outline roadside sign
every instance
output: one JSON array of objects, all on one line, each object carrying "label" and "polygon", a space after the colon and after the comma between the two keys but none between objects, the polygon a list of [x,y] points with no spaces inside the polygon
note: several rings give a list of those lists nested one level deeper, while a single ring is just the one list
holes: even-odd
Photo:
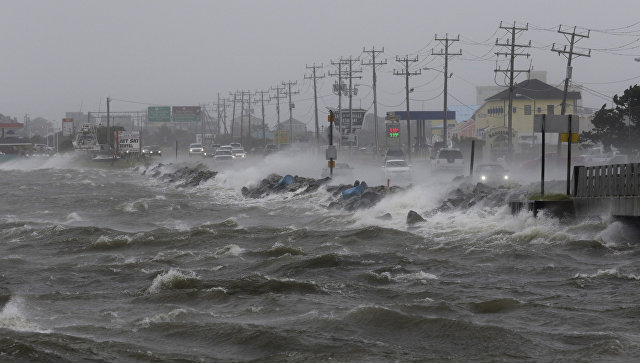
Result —
[{"label": "roadside sign", "polygon": [[543,116],[545,120],[544,132],[549,133],[568,133],[569,116],[571,116],[571,133],[579,133],[579,119],[578,115],[544,115],[534,115],[534,132],[542,132]]},{"label": "roadside sign", "polygon": [[201,106],[173,106],[172,108],[173,122],[201,122]]},{"label": "roadside sign", "polygon": [[62,136],[72,136],[73,134],[73,119],[71,118],[63,118],[62,121]]},{"label": "roadside sign", "polygon": [[152,106],[148,107],[147,120],[150,122],[171,122],[171,106]]},{"label": "roadside sign", "polygon": [[[568,135],[570,134],[566,133],[560,133],[560,136],[561,142],[568,142],[569,137]],[[571,141],[572,143],[576,143],[579,141],[578,134],[576,133],[571,133]]]},{"label": "roadside sign", "polygon": [[326,160],[335,159],[333,160],[337,159],[337,150],[335,146],[333,145],[329,145],[326,150]]},{"label": "roadside sign", "polygon": [[118,149],[121,153],[132,152],[140,152],[140,135],[139,131],[118,131],[117,137],[118,143]]}]

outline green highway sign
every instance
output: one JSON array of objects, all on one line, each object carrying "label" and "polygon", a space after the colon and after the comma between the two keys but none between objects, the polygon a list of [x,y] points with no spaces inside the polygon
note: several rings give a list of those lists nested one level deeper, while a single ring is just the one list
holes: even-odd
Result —
[{"label": "green highway sign", "polygon": [[171,122],[171,106],[151,106],[153,107],[148,107],[148,111],[147,118],[149,122]]},{"label": "green highway sign", "polygon": [[201,122],[201,106],[172,106],[173,122]]}]

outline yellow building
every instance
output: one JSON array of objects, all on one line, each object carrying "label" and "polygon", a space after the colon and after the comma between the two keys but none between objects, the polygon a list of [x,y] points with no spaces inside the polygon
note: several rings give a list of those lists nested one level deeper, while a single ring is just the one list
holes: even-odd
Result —
[{"label": "yellow building", "polygon": [[[533,130],[534,116],[538,114],[561,114],[561,108],[563,96],[563,90],[536,79],[531,79],[519,83],[514,88],[512,104],[512,132],[512,143],[518,152],[519,135],[523,137],[527,136],[535,138]],[[484,104],[474,113],[473,117],[475,121],[476,135],[480,138],[485,139],[494,156],[506,152],[505,147],[508,142],[508,135],[505,131],[508,127],[508,113],[509,93],[507,89],[486,99]],[[565,114],[577,114],[578,103],[581,98],[580,92],[568,92],[567,97]]]}]

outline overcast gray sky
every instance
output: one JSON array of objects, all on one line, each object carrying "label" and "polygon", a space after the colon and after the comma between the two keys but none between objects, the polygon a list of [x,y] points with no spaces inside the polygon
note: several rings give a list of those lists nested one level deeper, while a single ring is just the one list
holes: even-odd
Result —
[{"label": "overcast gray sky", "polygon": [[[561,85],[567,60],[550,51],[552,43],[569,44],[556,28],[577,26],[580,33],[592,28],[590,38],[581,40],[579,46],[593,49],[590,58],[581,57],[574,60],[573,82],[590,88],[583,95],[585,106],[600,107],[611,96],[640,81],[640,62],[633,61],[640,53],[640,0],[615,1],[591,0],[556,1],[472,0],[459,1],[289,0],[221,0],[217,1],[175,0],[116,0],[100,1],[78,0],[0,0],[0,113],[21,119],[25,114],[59,121],[67,111],[105,111],[106,96],[113,97],[112,111],[144,110],[149,105],[185,105],[212,104],[219,93],[224,97],[231,91],[267,89],[284,81],[298,81],[294,118],[312,123],[313,92],[310,81],[304,79],[305,65],[324,64],[324,71],[336,71],[329,61],[351,56],[369,60],[362,48],[383,48],[388,64],[379,68],[378,85],[379,113],[404,109],[404,78],[392,74],[403,67],[395,61],[396,56],[419,56],[412,68],[430,67],[442,69],[443,59],[430,53],[442,48],[433,35],[456,37],[460,33],[460,41],[452,44],[451,51],[462,49],[463,56],[452,57],[449,104],[476,104],[475,85],[494,85],[496,38],[505,39],[506,31],[499,29],[500,22],[522,26],[529,23],[529,30],[519,35],[518,43],[532,42],[531,59],[519,58],[516,69],[528,68],[530,62],[535,70],[548,70],[548,84]],[[422,75],[412,77],[411,109],[442,109],[442,75],[435,71],[422,71]],[[354,102],[355,106],[371,107],[371,67],[357,67],[363,69],[360,91]],[[332,76],[318,82],[319,108],[337,105],[337,96],[331,94]],[[267,108],[267,120],[274,121],[275,107],[271,103]]]}]

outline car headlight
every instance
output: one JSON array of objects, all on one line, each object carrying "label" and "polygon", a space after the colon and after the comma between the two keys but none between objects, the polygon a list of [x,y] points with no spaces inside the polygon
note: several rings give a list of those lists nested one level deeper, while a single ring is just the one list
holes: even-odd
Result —
[{"label": "car headlight", "polygon": [[486,180],[486,176],[484,175],[482,175],[481,178],[481,180]]},{"label": "car headlight", "polygon": [[509,176],[508,175],[504,175],[504,179],[507,180],[509,179]]}]

